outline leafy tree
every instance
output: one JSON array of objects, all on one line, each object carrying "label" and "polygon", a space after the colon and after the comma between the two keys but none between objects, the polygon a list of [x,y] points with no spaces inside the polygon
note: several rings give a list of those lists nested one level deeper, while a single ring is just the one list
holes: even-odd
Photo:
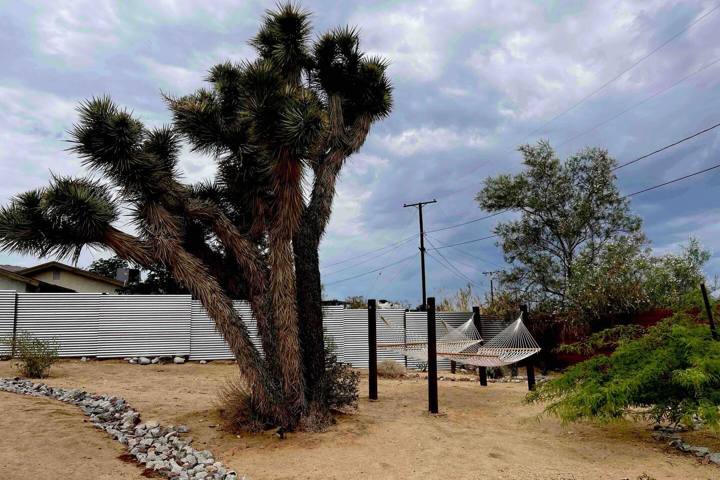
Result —
[{"label": "leafy tree", "polygon": [[611,356],[600,355],[572,367],[560,377],[541,383],[528,397],[529,401],[549,402],[545,412],[556,415],[565,421],[590,420],[609,421],[631,415],[649,418],[659,422],[681,423],[691,426],[695,417],[715,428],[720,427],[720,342],[712,340],[708,325],[697,325],[681,313],[648,329],[647,334],[637,339],[622,342]]},{"label": "leafy tree", "polygon": [[[141,276],[136,279],[128,279],[127,284],[118,289],[118,293],[123,294],[185,294],[189,293],[187,289],[177,283],[168,270],[161,264],[156,264],[145,269],[141,269]],[[99,259],[92,262],[88,269],[90,271],[113,279],[118,269],[135,267],[131,263],[116,256],[106,259]]]},{"label": "leafy tree", "polygon": [[699,286],[704,280],[705,276],[702,270],[711,257],[710,251],[704,249],[697,239],[691,238],[687,245],[683,246],[681,254],[667,254],[649,259],[649,271],[644,282],[649,304],[658,307],[671,307],[682,303],[684,298],[688,295],[699,291]]},{"label": "leafy tree", "polygon": [[122,269],[129,268],[129,264],[127,261],[116,256],[105,259],[98,259],[93,261],[88,268],[88,271],[108,278],[115,279],[117,275],[117,270]]},{"label": "leafy tree", "polygon": [[[128,111],[117,107],[108,97],[94,98],[79,106],[80,120],[72,132],[73,149],[88,167],[104,179],[54,177],[49,186],[19,195],[0,212],[0,242],[4,249],[33,254],[77,257],[83,247],[105,247],[124,259],[147,268],[160,264],[203,304],[236,357],[243,379],[250,386],[251,404],[266,422],[293,429],[308,411],[329,411],[318,391],[325,372],[318,246],[329,220],[336,181],[347,158],[362,146],[373,122],[386,116],[391,108],[391,90],[383,59],[363,55],[356,30],[339,27],[310,42],[309,14],[288,3],[266,13],[257,35],[250,41],[259,58],[239,64],[223,63],[209,69],[209,88],[182,97],[165,97],[173,118],[173,125],[150,129]],[[214,156],[218,166],[215,180],[195,185],[183,184],[177,167],[183,138],[193,150]],[[233,308],[232,297],[247,297],[256,318],[264,356],[254,347],[246,327]],[[131,235],[115,227],[121,202],[132,215],[138,235]],[[303,193],[303,178],[313,178],[307,202]]]},{"label": "leafy tree", "polygon": [[456,292],[448,296],[444,296],[436,309],[440,311],[471,311],[473,307],[481,305],[483,301],[479,295],[472,292],[472,287],[469,283],[466,287],[458,289]]},{"label": "leafy tree", "polygon": [[687,297],[695,295],[704,279],[703,267],[710,257],[710,253],[702,247],[696,239],[691,238],[679,254],[670,253],[657,256],[637,238],[625,237],[614,242],[606,244],[593,259],[580,256],[569,290],[569,304],[576,317],[597,325],[599,320],[626,315],[653,308],[671,308],[683,305]]},{"label": "leafy tree", "polygon": [[539,142],[536,146],[526,145],[519,147],[524,159],[524,171],[515,175],[502,175],[487,179],[477,197],[480,207],[491,212],[512,211],[521,214],[516,219],[500,223],[495,232],[500,236],[505,258],[513,267],[500,278],[506,287],[528,299],[558,308],[567,306],[570,286],[575,277],[579,260],[592,264],[605,246],[625,238],[642,242],[641,223],[639,218],[631,214],[628,201],[619,194],[612,171],[616,163],[605,150],[594,148],[585,149],[562,162],[547,142]]}]

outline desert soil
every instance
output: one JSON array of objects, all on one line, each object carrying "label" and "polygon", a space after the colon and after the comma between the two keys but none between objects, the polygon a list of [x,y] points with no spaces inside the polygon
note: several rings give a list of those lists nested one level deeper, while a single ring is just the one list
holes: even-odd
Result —
[{"label": "desert soil", "polygon": [[[196,448],[211,450],[220,461],[255,480],[272,479],[380,479],[439,478],[464,479],[561,480],[635,479],[644,473],[655,479],[720,479],[720,469],[675,452],[650,437],[647,425],[627,422],[611,425],[563,424],[552,418],[537,418],[543,407],[523,404],[525,384],[491,384],[485,388],[474,382],[440,382],[440,417],[426,414],[426,382],[421,379],[381,380],[379,386],[380,402],[368,402],[366,378],[362,381],[359,412],[340,418],[337,424],[322,434],[295,433],[282,440],[271,433],[238,436],[222,431],[216,400],[218,391],[238,370],[228,363],[137,366],[118,361],[64,361],[54,366],[46,384],[124,396],[142,414],[144,421],[189,425]],[[113,479],[142,478],[140,467],[121,461],[121,446],[88,424],[79,409],[53,401],[0,392],[0,478],[10,480],[36,478]],[[0,378],[17,375],[10,362],[0,362]]]}]

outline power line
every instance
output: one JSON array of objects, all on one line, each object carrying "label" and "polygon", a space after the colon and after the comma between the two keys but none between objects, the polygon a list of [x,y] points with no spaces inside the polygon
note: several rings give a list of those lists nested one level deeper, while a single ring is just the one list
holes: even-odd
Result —
[{"label": "power line", "polygon": [[[485,258],[470,253],[457,247],[453,246],[453,250],[467,257],[481,262],[492,266],[496,268],[503,268],[495,263],[490,261]],[[446,245],[435,237],[431,237],[442,246]]]},{"label": "power line", "polygon": [[394,246],[379,254],[365,260],[355,263],[343,268],[329,272],[324,273],[324,275],[333,275],[354,268],[372,261],[396,250],[413,239],[415,236],[405,239],[400,243],[395,244]]},{"label": "power line", "polygon": [[433,233],[447,230],[463,226],[474,223],[494,217],[507,212],[508,210],[501,211],[482,216],[471,220],[456,224],[440,228],[429,230],[425,233]]},{"label": "power line", "polygon": [[652,99],[671,89],[693,76],[720,62],[720,58],[718,58],[687,75],[670,85],[658,91],[612,116],[588,129],[568,138],[557,145],[557,147],[563,146],[572,141],[594,131],[618,118],[628,112],[634,109]]},{"label": "power line", "polygon": [[531,137],[559,118],[573,110],[620,78],[626,73],[636,67],[648,58],[666,46],[708,16],[720,8],[720,3],[713,8],[681,30],[669,38],[664,42],[633,63],[614,77],[607,81],[599,87],[583,97],[568,108],[557,114],[534,130],[526,136]]},{"label": "power line", "polygon": [[660,188],[680,181],[684,180],[688,178],[702,174],[715,169],[720,168],[720,162],[710,167],[688,174],[671,180],[666,182],[643,189],[629,194],[625,195],[625,197],[629,197],[637,195]]},{"label": "power line", "polygon": [[482,237],[466,241],[456,243],[452,244],[447,244],[436,248],[430,249],[427,250],[432,250],[434,251],[461,245],[472,243],[488,239],[499,236],[497,234],[493,234],[491,235]]},{"label": "power line", "polygon": [[433,255],[429,253],[428,254],[429,257],[436,262],[445,269],[447,270],[455,276],[459,278],[464,281],[466,281],[472,285],[478,288],[483,288],[469,280],[464,274],[458,274],[454,269],[447,265],[443,263]]},{"label": "power line", "polygon": [[[435,251],[448,265],[469,282],[474,284],[470,278],[468,277],[458,268],[440,251]],[[437,246],[428,238],[428,242],[434,247]],[[474,270],[477,270],[477,267],[473,266],[468,266]],[[466,265],[461,262],[457,262],[464,265]]]},{"label": "power line", "polygon": [[712,130],[720,126],[720,123],[717,123],[707,128],[690,135],[682,139],[667,145],[635,159],[624,163],[619,165],[612,169],[612,171],[615,171],[625,167],[631,165],[644,159],[687,141]]},{"label": "power line", "polygon": [[326,265],[322,268],[327,268],[333,266],[342,264],[360,258],[362,258],[368,255],[387,249],[413,239],[419,236],[419,234],[415,234],[409,237],[377,249],[366,252],[363,254],[354,256],[354,257],[343,260]]},{"label": "power line", "polygon": [[413,254],[403,258],[395,262],[386,265],[382,267],[378,268],[356,275],[339,280],[325,284],[325,286],[328,286],[344,282],[374,273],[388,268],[395,265],[399,264],[408,260],[416,257],[417,253]]}]

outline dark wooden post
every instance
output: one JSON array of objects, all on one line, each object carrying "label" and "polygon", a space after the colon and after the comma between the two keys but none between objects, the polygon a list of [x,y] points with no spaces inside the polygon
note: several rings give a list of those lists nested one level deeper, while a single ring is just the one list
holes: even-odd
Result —
[{"label": "dark wooden post", "polygon": [[[482,323],[480,315],[480,309],[478,305],[473,308],[473,322],[482,339]],[[487,386],[487,368],[479,365],[478,370],[480,385],[483,386]]]},{"label": "dark wooden post", "polygon": [[454,374],[456,373],[456,362],[453,360],[451,360],[451,373]]},{"label": "dark wooden post", "polygon": [[[532,391],[535,387],[535,375],[533,361],[531,356],[530,358],[526,359],[527,378],[528,386],[528,390]],[[523,323],[527,322],[528,312],[527,305],[522,305],[521,308],[522,315],[522,319]]]},{"label": "dark wooden post", "polygon": [[428,354],[428,403],[430,413],[437,414],[438,410],[437,364],[436,343],[436,321],[435,298],[430,296],[427,300],[427,336],[428,346],[427,350]]},{"label": "dark wooden post", "polygon": [[377,334],[376,311],[376,299],[368,299],[368,334],[369,356],[369,400],[378,400],[377,377]]},{"label": "dark wooden post", "polygon": [[15,291],[14,300],[13,327],[12,333],[11,354],[11,358],[15,358],[18,324],[18,293]]},{"label": "dark wooden post", "polygon": [[713,340],[718,340],[718,335],[716,329],[712,312],[712,310],[706,288],[704,282],[701,285],[701,290],[709,323],[712,336]]}]

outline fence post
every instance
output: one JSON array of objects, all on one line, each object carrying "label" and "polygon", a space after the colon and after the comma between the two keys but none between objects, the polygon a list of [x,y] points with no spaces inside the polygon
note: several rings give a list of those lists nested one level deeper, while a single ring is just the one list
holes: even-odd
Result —
[{"label": "fence post", "polygon": [[378,400],[377,377],[377,339],[376,306],[376,299],[368,299],[368,334],[369,356],[369,400]]},{"label": "fence post", "polygon": [[15,290],[14,299],[13,324],[12,336],[11,349],[11,358],[15,358],[16,348],[17,331],[18,321],[18,294]]},{"label": "fence post", "polygon": [[718,337],[710,303],[705,284],[701,282],[701,290],[710,327],[712,337],[714,340],[718,340]]},{"label": "fence post", "polygon": [[436,321],[435,298],[430,296],[427,300],[427,337],[428,345],[427,349],[428,355],[428,401],[430,414],[438,414],[438,396],[437,373],[436,333]]},{"label": "fence post", "polygon": [[[482,322],[480,314],[480,309],[478,305],[473,308],[473,321],[474,325],[478,332],[482,339]],[[480,385],[483,386],[487,386],[487,368],[479,365],[478,370]]]},{"label": "fence post", "polygon": [[[527,378],[528,386],[528,390],[530,391],[534,390],[535,386],[535,375],[533,361],[531,356],[530,358],[526,359]],[[527,305],[523,304],[521,307],[522,317],[521,317],[524,324],[527,320],[528,316],[528,310]]]}]

